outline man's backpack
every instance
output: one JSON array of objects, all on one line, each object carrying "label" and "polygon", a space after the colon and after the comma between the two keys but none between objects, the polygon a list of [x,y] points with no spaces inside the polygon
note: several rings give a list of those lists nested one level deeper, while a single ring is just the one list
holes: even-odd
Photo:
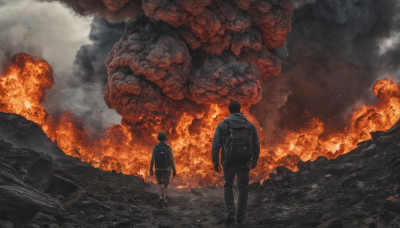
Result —
[{"label": "man's backpack", "polygon": [[249,162],[252,156],[252,142],[251,135],[249,131],[249,125],[247,120],[243,119],[237,120],[226,120],[224,121],[227,127],[228,133],[224,144],[225,148],[226,156],[226,161],[229,163],[239,164],[243,164]]},{"label": "man's backpack", "polygon": [[155,168],[158,169],[164,169],[168,168],[169,164],[169,148],[167,144],[163,143],[160,143],[156,145],[156,146]]}]

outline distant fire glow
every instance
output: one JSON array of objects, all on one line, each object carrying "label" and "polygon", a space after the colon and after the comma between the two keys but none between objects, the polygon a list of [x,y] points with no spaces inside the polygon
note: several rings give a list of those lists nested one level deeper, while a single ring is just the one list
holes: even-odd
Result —
[{"label": "distant fire glow", "polygon": [[[91,163],[95,167],[105,170],[112,170],[141,177],[148,181],[154,181],[149,174],[149,165],[151,156],[152,146],[149,141],[156,142],[155,138],[156,132],[146,138],[139,138],[134,133],[133,127],[123,124],[110,126],[99,138],[93,138],[89,135],[85,125],[81,123],[73,114],[67,111],[58,116],[50,115],[41,104],[46,96],[45,92],[54,84],[51,67],[43,60],[39,60],[25,54],[19,54],[13,57],[12,64],[0,79],[0,111],[19,114],[40,125],[45,133],[68,155],[75,157],[79,157],[82,161]],[[387,130],[400,118],[400,87],[391,79],[377,80],[373,87],[373,91],[377,98],[377,104],[357,107],[351,116],[347,128],[340,132],[327,132],[322,121],[316,118],[312,119],[306,128],[290,132],[279,142],[272,145],[262,145],[261,153],[258,167],[251,175],[252,181],[263,181],[278,166],[285,166],[295,171],[298,161],[314,160],[319,156],[325,156],[331,159],[348,152],[356,147],[357,143],[370,138],[370,132]],[[183,112],[174,129],[166,129],[178,136],[170,140],[174,153],[178,176],[173,182],[175,186],[181,188],[210,186],[222,184],[222,178],[213,172],[211,160],[211,144],[214,131],[218,123],[228,115],[226,109],[217,105],[209,105],[207,110],[195,115]],[[259,126],[255,118],[245,109],[244,114],[254,123]],[[262,135],[263,130],[258,126],[258,132],[261,139],[266,138]],[[164,126],[159,126],[157,130],[162,130]]]}]

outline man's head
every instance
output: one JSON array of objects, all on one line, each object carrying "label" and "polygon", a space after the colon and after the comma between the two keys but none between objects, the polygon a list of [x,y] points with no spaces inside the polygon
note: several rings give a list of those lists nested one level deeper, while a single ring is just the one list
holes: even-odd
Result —
[{"label": "man's head", "polygon": [[158,137],[157,137],[159,141],[166,141],[167,137],[166,138],[166,133],[164,131],[160,131],[158,134]]},{"label": "man's head", "polygon": [[240,113],[241,106],[239,102],[237,101],[232,101],[228,106],[228,107],[230,114],[236,113]]}]

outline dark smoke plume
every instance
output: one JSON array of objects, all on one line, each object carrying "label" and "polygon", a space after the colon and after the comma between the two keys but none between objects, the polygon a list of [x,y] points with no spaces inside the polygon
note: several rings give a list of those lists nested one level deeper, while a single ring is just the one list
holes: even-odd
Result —
[{"label": "dark smoke plume", "polygon": [[391,0],[380,1],[372,0],[320,0],[316,1],[297,1],[298,8],[294,11],[292,32],[288,36],[288,57],[284,60],[280,77],[268,79],[264,84],[264,92],[262,101],[256,105],[254,109],[269,138],[279,135],[279,129],[297,129],[307,123],[311,117],[318,117],[330,128],[343,128],[345,121],[357,102],[368,101],[371,87],[375,80],[384,74],[391,73],[394,77],[399,68],[398,56],[400,52],[398,48],[393,48],[385,53],[381,51],[383,40],[399,32],[400,21],[398,15],[399,9],[397,1]]},{"label": "dark smoke plume", "polygon": [[91,28],[89,35],[89,38],[92,42],[92,44],[82,46],[76,55],[74,63],[74,74],[76,75],[75,79],[77,79],[81,82],[78,83],[84,83],[101,82],[104,86],[107,81],[107,70],[104,64],[105,59],[108,57],[109,53],[115,44],[124,33],[125,27],[125,23],[111,23],[104,19],[98,19],[96,18],[92,21]]},{"label": "dark smoke plume", "polygon": [[[130,3],[139,6],[131,15],[121,13],[121,20],[146,15],[144,19],[130,25],[125,34],[116,45],[107,62],[109,72],[105,98],[109,107],[114,108],[130,122],[153,119],[156,115],[175,116],[170,108],[182,109],[182,103],[193,104],[225,103],[236,98],[248,106],[253,105],[252,111],[266,130],[268,139],[285,132],[280,129],[293,129],[304,126],[312,117],[319,117],[330,128],[343,128],[347,117],[357,103],[369,101],[370,88],[374,81],[383,74],[399,71],[399,49],[394,46],[382,52],[382,42],[399,32],[399,20],[397,2],[393,0],[294,0],[293,31],[287,36],[288,45],[276,50],[284,44],[286,35],[290,29],[292,9],[291,1],[265,1],[251,0],[217,1],[208,0],[192,1],[177,0],[165,1],[148,0],[138,1],[120,1],[113,7],[100,0],[85,5],[85,1],[65,1],[80,13],[101,15],[109,18],[113,13],[124,11]],[[275,78],[281,71],[281,60],[277,56],[284,57],[281,76]],[[156,49],[164,50],[157,53]]]},{"label": "dark smoke plume", "polygon": [[209,0],[197,1],[168,1],[142,0],[142,8],[146,16],[128,26],[125,34],[116,44],[106,62],[108,73],[108,82],[104,97],[108,107],[113,108],[127,120],[131,122],[150,121],[155,119],[159,116],[171,112],[170,107],[183,107],[182,103],[194,102],[198,104],[226,104],[233,100],[239,100],[245,107],[256,103],[261,99],[262,89],[262,81],[271,76],[277,76],[280,72],[280,59],[270,51],[284,45],[286,35],[291,29],[292,6],[289,1],[213,1]]}]

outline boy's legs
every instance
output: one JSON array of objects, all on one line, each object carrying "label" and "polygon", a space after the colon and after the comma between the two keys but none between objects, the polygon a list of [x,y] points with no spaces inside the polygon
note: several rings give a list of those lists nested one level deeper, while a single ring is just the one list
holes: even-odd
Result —
[{"label": "boy's legs", "polygon": [[168,185],[163,184],[163,198],[164,202],[167,202],[167,191]]},{"label": "boy's legs", "polygon": [[166,171],[163,171],[162,179],[163,189],[163,196],[164,206],[167,207],[168,207],[167,195],[167,191],[169,183],[169,179],[171,174],[171,171],[164,170]]},{"label": "boy's legs", "polygon": [[160,207],[160,209],[163,205],[163,193],[162,176],[162,172],[160,170],[156,170],[155,172],[158,185],[158,190],[159,198],[158,207]]},{"label": "boy's legs", "polygon": [[158,184],[158,192],[160,200],[163,199],[163,185],[162,184]]}]

